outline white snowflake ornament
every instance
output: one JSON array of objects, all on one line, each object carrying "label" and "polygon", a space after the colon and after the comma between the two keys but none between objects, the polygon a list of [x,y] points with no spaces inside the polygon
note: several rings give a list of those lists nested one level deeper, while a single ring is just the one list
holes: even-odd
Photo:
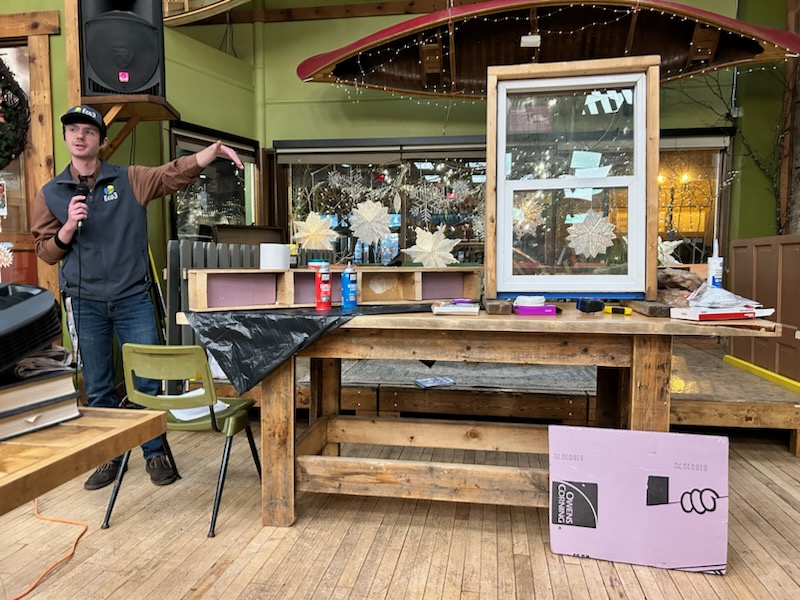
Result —
[{"label": "white snowflake ornament", "polygon": [[682,264],[673,254],[678,246],[682,244],[683,240],[670,241],[661,239],[661,236],[658,236],[658,265],[660,266],[667,267]]},{"label": "white snowflake ornament", "polygon": [[12,244],[9,242],[0,243],[0,268],[7,268],[11,267],[13,263],[13,259]]},{"label": "white snowflake ornament", "polygon": [[366,201],[357,205],[354,209],[352,213],[350,230],[352,231],[354,236],[364,243],[371,244],[385,239],[390,234],[390,216],[388,212],[388,208],[382,204],[372,201]]},{"label": "white snowflake ornament", "polygon": [[461,241],[446,238],[441,227],[432,233],[418,227],[416,229],[416,241],[415,245],[405,250],[405,253],[409,255],[414,262],[421,262],[424,267],[444,267],[449,264],[456,263],[457,259],[452,255],[451,250]]},{"label": "white snowflake ornament", "polygon": [[544,208],[543,204],[533,198],[527,198],[521,203],[512,207],[512,213],[513,229],[514,235],[518,238],[527,234],[531,235],[535,233],[538,227],[544,223],[544,219],[543,212]]},{"label": "white snowflake ornament", "polygon": [[305,221],[296,223],[297,231],[295,234],[295,240],[303,249],[329,250],[333,250],[332,241],[340,236],[330,228],[330,223],[328,219],[322,218],[317,212],[310,212]]},{"label": "white snowflake ornament", "polygon": [[607,218],[597,211],[589,210],[581,223],[577,223],[568,227],[568,244],[576,254],[582,254],[588,258],[592,258],[601,253],[605,253],[606,249],[613,244],[612,240],[616,237],[613,224],[609,222]]}]

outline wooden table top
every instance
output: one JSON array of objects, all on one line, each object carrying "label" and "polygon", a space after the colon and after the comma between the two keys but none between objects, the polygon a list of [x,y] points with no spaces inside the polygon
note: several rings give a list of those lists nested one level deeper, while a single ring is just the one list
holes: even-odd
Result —
[{"label": "wooden table top", "polygon": [[80,407],[81,417],[0,442],[0,515],[5,513],[76,477],[166,431],[166,415],[159,411]]},{"label": "wooden table top", "polygon": [[573,333],[639,335],[724,336],[780,336],[781,324],[763,319],[746,319],[702,322],[646,316],[635,312],[630,315],[618,315],[601,312],[595,313],[583,313],[577,310],[573,303],[557,303],[562,309],[562,314],[551,316],[490,315],[483,311],[476,315],[435,315],[431,313],[420,313],[359,315],[341,326],[342,329],[419,329],[447,331],[457,330],[470,331],[493,331],[529,333]]}]

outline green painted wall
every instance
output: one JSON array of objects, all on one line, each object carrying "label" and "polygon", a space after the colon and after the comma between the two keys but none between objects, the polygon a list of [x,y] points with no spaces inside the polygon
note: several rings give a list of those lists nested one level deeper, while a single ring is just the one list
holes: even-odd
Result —
[{"label": "green painted wall", "polygon": [[245,137],[255,137],[255,102],[254,71],[251,63],[231,56],[185,35],[180,29],[164,28],[167,100],[179,113],[183,121]]},{"label": "green painted wall", "polygon": [[[753,156],[771,173],[777,173],[779,166],[779,149],[777,145],[777,136],[780,128],[784,86],[783,68],[773,69],[772,64],[741,69],[737,87],[737,102],[744,115],[736,122],[741,134],[735,138],[734,151],[734,168],[738,173],[731,190],[729,240],[773,235],[777,233],[776,207],[777,201],[770,177],[764,173],[764,169],[757,166]],[[756,0],[740,0],[738,18],[760,25],[781,28],[786,28],[786,9],[783,2]]]}]

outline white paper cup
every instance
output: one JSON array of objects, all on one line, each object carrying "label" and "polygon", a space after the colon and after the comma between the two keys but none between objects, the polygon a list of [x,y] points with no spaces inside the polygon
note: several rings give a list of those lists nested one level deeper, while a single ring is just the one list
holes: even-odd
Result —
[{"label": "white paper cup", "polygon": [[288,246],[283,244],[263,243],[260,246],[260,269],[273,270],[287,270],[290,266],[290,250]]}]

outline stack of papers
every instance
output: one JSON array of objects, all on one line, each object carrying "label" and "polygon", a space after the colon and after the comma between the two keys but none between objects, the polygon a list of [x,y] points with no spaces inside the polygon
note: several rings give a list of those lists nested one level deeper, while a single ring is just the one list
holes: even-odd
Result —
[{"label": "stack of papers", "polygon": [[742,297],[722,288],[716,288],[703,283],[698,289],[688,296],[689,308],[670,308],[670,318],[698,321],[710,321],[761,318],[770,317],[776,310],[772,308],[763,308],[761,304],[755,301]]},{"label": "stack of papers", "polygon": [[480,310],[480,304],[475,302],[453,301],[435,301],[432,305],[432,313],[439,315],[478,315]]},{"label": "stack of papers", "polygon": [[768,317],[774,313],[774,309],[740,307],[722,308],[688,307],[690,308],[670,308],[670,317],[678,319],[698,321],[725,320],[737,319],[760,318]]}]

